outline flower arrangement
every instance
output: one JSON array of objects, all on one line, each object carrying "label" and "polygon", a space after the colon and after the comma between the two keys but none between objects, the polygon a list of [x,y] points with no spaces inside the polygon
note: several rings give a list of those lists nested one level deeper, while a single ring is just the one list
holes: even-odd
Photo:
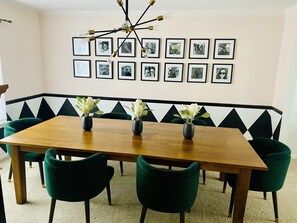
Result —
[{"label": "flower arrangement", "polygon": [[95,100],[91,97],[86,98],[84,97],[77,97],[77,103],[76,107],[82,112],[84,117],[92,116],[94,114],[103,114],[103,111],[98,110],[96,111],[94,110],[98,109],[97,106],[97,105],[100,101],[100,99],[99,98]]},{"label": "flower arrangement", "polygon": [[206,112],[203,114],[199,116],[196,115],[198,115],[201,108],[202,107],[199,107],[197,103],[193,103],[190,105],[185,105],[182,110],[179,111],[180,114],[174,114],[175,117],[178,117],[184,119],[186,124],[192,124],[192,121],[200,117],[205,118],[211,117],[210,116],[210,114]]},{"label": "flower arrangement", "polygon": [[137,120],[141,119],[143,115],[144,116],[147,115],[149,110],[145,102],[142,102],[142,100],[138,99],[133,103],[132,104],[131,108],[127,107],[133,112],[134,116],[134,119]]}]

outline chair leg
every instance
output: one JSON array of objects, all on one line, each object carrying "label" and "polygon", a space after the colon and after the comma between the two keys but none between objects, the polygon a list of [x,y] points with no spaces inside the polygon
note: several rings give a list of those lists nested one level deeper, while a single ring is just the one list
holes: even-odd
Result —
[{"label": "chair leg", "polygon": [[109,205],[112,205],[111,198],[110,185],[109,181],[106,187],[107,192],[108,200]]},{"label": "chair leg", "polygon": [[228,217],[231,217],[232,216],[232,212],[234,204],[235,192],[235,188],[232,188],[231,197],[229,207],[229,212]]},{"label": "chair leg", "polygon": [[144,223],[145,216],[147,211],[147,207],[143,206],[142,209],[140,220],[140,223]]},{"label": "chair leg", "polygon": [[184,223],[185,221],[185,212],[181,212],[180,215],[180,223]]},{"label": "chair leg", "polygon": [[52,223],[54,214],[55,207],[56,203],[56,199],[52,198],[51,201],[50,213],[49,218],[49,223]]},{"label": "chair leg", "polygon": [[41,180],[42,188],[45,188],[44,175],[43,166],[43,162],[38,162],[39,166]]},{"label": "chair leg", "polygon": [[58,156],[59,160],[62,160],[62,155],[59,154]]},{"label": "chair leg", "polygon": [[120,171],[122,177],[123,175],[123,161],[119,161],[120,165]]},{"label": "chair leg", "polygon": [[278,222],[278,211],[277,196],[277,192],[272,192],[273,203],[274,209],[275,218],[275,222]]},{"label": "chair leg", "polygon": [[171,170],[172,168],[172,166],[168,166],[168,169]]},{"label": "chair leg", "polygon": [[222,191],[224,194],[227,186],[227,180],[225,176],[223,187],[223,191]]},{"label": "chair leg", "polygon": [[202,171],[203,175],[203,185],[205,185],[206,177],[206,171],[204,170]]},{"label": "chair leg", "polygon": [[32,163],[33,162],[29,161],[29,167],[32,168]]},{"label": "chair leg", "polygon": [[86,223],[90,223],[90,207],[89,200],[87,200],[83,203],[85,203],[85,209]]},{"label": "chair leg", "polygon": [[8,182],[11,182],[12,174],[12,163],[11,161],[10,166],[8,178]]},{"label": "chair leg", "polygon": [[267,200],[267,192],[264,191],[263,194],[264,199]]}]

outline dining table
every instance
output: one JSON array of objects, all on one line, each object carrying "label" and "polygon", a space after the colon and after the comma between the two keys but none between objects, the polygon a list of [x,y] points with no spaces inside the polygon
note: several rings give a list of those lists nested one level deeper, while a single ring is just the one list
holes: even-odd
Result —
[{"label": "dining table", "polygon": [[267,171],[267,167],[242,134],[239,129],[235,128],[214,127],[206,126],[195,126],[195,133],[193,139],[185,139],[183,135],[183,125],[179,124],[144,121],[142,135],[134,135],[132,131],[132,121],[100,118],[93,118],[93,126],[91,131],[84,131],[82,127],[82,118],[73,116],[57,116],[0,140],[0,144],[10,144],[16,201],[17,205],[27,203],[26,178],[24,152],[31,152],[45,153],[48,148],[52,148],[56,149],[58,154],[68,156],[86,156],[96,153],[101,153],[106,155],[109,160],[116,160],[132,162],[136,162],[137,157],[141,155],[150,162],[156,164],[181,167],[185,167],[195,161],[199,162],[201,169],[229,173],[233,173],[238,175],[235,197],[235,204],[232,222],[236,223],[243,222],[248,192],[251,173],[252,170],[258,170]]}]

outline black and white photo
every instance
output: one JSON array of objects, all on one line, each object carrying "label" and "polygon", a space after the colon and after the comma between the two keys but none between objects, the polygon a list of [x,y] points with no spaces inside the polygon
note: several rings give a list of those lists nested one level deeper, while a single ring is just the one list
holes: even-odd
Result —
[{"label": "black and white photo", "polygon": [[214,50],[214,54],[213,58],[216,59],[234,59],[235,45],[236,40],[234,39],[215,39]]},{"label": "black and white photo", "polygon": [[136,39],[134,38],[126,38],[128,39],[122,38],[118,38],[118,47],[120,47],[118,52],[118,56],[121,57],[135,57],[136,55]]},{"label": "black and white photo", "polygon": [[135,80],[135,62],[126,62],[118,61],[118,79],[121,80]]},{"label": "black and white photo", "polygon": [[159,63],[142,62],[141,65],[141,80],[146,81],[158,81],[159,79]]},{"label": "black and white photo", "polygon": [[90,78],[91,76],[91,60],[75,59],[73,61],[73,65],[74,77],[83,78]]},{"label": "black and white photo", "polygon": [[206,82],[207,74],[207,72],[208,64],[200,63],[189,63],[188,66],[188,73],[187,82],[204,83]]},{"label": "black and white photo", "polygon": [[213,64],[212,73],[212,83],[225,83],[229,84],[233,81],[232,80],[233,64]]},{"label": "black and white photo", "polygon": [[209,45],[210,39],[190,39],[189,54],[189,58],[192,59],[208,59],[209,53]]},{"label": "black and white photo", "polygon": [[72,37],[72,41],[73,55],[76,56],[90,56],[90,41],[89,43],[88,38],[82,37]]},{"label": "black and white photo", "polygon": [[96,78],[101,79],[112,79],[113,77],[113,62],[108,62],[100,60],[96,60],[95,62],[96,68]]},{"label": "black and white photo", "polygon": [[184,57],[184,51],[185,43],[185,39],[179,38],[167,38],[166,41],[166,47],[165,58],[170,58],[183,59]]},{"label": "black and white photo", "polygon": [[96,38],[95,41],[95,55],[98,56],[108,56],[108,57],[112,55],[113,49],[113,38],[109,37],[102,37],[100,38]]},{"label": "black and white photo", "polygon": [[165,63],[164,74],[164,81],[167,82],[182,82],[183,78],[183,63]]},{"label": "black and white photo", "polygon": [[142,38],[142,48],[143,46],[146,50],[146,53],[142,52],[141,56],[144,58],[146,57],[151,58],[159,58],[160,56],[160,38]]}]

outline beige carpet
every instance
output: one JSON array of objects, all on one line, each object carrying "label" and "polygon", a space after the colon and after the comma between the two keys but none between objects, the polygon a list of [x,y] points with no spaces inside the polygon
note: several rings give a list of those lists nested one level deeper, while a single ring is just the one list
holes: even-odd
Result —
[{"label": "beige carpet", "polygon": [[[91,200],[91,222],[104,223],[138,223],[141,210],[141,206],[137,198],[135,184],[135,164],[124,162],[124,176],[120,176],[118,162],[109,161],[109,164],[115,167],[115,174],[111,182],[112,206],[108,206],[106,191],[104,191],[98,196]],[[50,205],[50,198],[47,193],[46,189],[41,188],[39,174],[38,165],[34,164],[32,170],[26,164],[28,200],[28,203],[19,206],[15,202],[14,188],[13,183],[8,183],[7,178],[8,170],[10,159],[0,161],[1,173],[7,221],[9,223],[39,223],[48,222],[48,217]],[[197,199],[190,213],[186,213],[186,223],[193,223],[197,222],[214,223],[232,222],[231,218],[227,217],[228,208],[230,196],[230,186],[225,194],[222,193],[222,183],[218,179],[218,173],[207,171],[207,180],[206,185],[199,184]],[[286,182],[283,188],[278,194],[280,222],[287,223],[297,223],[297,160],[292,160]],[[268,194],[268,199],[264,200],[261,193],[249,192],[245,216],[245,222],[255,223],[256,222],[274,222],[273,208],[271,194]],[[82,223],[85,221],[84,214],[84,202],[74,203],[63,202],[57,201],[54,222],[59,223]],[[174,214],[160,213],[148,210],[145,223],[172,223],[179,222],[179,214]]]}]

